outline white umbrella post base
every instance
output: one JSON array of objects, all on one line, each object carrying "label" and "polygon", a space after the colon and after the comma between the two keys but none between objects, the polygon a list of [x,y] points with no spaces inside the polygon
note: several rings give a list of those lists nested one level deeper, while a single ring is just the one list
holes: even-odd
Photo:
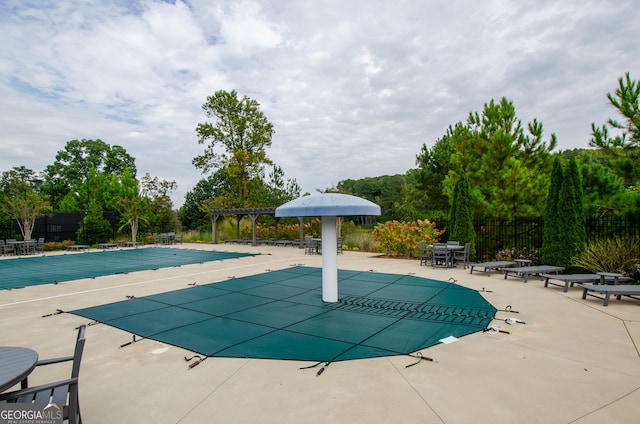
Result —
[{"label": "white umbrella post base", "polygon": [[337,216],[322,216],[322,297],[324,302],[338,302],[338,282],[337,259],[337,243],[336,228]]}]

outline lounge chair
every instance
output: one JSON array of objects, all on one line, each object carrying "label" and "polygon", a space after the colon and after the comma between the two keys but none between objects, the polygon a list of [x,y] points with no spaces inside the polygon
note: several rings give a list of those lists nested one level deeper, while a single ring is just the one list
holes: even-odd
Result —
[{"label": "lounge chair", "polygon": [[[545,282],[544,286],[548,287],[549,284],[563,287],[563,292],[568,292],[568,287],[573,287],[575,283],[607,284],[611,283],[617,285],[619,282],[630,281],[632,278],[621,276],[617,278],[618,274],[610,274],[617,277],[612,277],[600,274],[541,274],[541,276]],[[563,284],[554,283],[550,280],[555,280],[563,282]]]},{"label": "lounge chair", "polygon": [[[595,297],[603,300],[603,306],[608,306],[611,295],[615,295],[618,301],[623,295],[640,301],[640,298],[634,296],[640,295],[640,285],[614,285],[592,284],[578,284],[583,290],[582,299],[586,299],[589,296]],[[605,295],[603,297],[588,292],[596,292]]]},{"label": "lounge chair", "polygon": [[67,379],[55,382],[32,387],[28,387],[28,381],[23,383],[24,388],[16,391],[0,394],[0,403],[23,403],[54,404],[61,409],[63,420],[68,420],[69,424],[82,423],[80,412],[78,386],[78,380],[80,365],[85,343],[85,335],[86,325],[80,325],[78,332],[74,354],[73,356],[52,359],[39,361],[36,366],[48,365],[63,362],[72,361],[71,377]]},{"label": "lounge chair", "polygon": [[473,264],[470,265],[470,274],[474,272],[474,268],[478,268],[482,267],[484,272],[490,277],[492,270],[501,270],[507,267],[510,267],[516,264],[515,262],[511,261],[491,261],[493,262],[488,262]]},{"label": "lounge chair", "polygon": [[555,266],[547,265],[538,265],[536,266],[514,267],[504,268],[503,271],[505,280],[511,274],[518,277],[521,277],[525,283],[527,283],[529,275],[550,274],[556,274],[564,270],[564,267]]}]

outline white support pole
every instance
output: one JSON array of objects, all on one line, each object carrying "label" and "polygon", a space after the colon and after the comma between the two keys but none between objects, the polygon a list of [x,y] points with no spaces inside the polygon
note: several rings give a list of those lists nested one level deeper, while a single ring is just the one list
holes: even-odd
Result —
[{"label": "white support pole", "polygon": [[322,291],[323,301],[328,302],[338,302],[338,283],[337,260],[337,247],[336,224],[336,216],[322,216]]}]

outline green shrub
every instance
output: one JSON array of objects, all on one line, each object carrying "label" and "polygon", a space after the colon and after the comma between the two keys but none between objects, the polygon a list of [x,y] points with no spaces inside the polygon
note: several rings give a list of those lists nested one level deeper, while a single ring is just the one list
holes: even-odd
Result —
[{"label": "green shrub", "polygon": [[591,272],[611,272],[620,273],[638,279],[638,271],[637,264],[640,264],[640,242],[639,238],[619,237],[604,239],[589,243],[584,250],[575,257],[572,262],[573,265],[587,270]]},{"label": "green shrub", "polygon": [[436,228],[436,224],[427,220],[419,220],[416,222],[407,222],[389,221],[384,224],[379,224],[374,228],[373,237],[377,244],[379,251],[383,252],[391,256],[412,256],[417,257],[419,254],[419,241],[425,241],[428,245],[437,242],[439,237],[445,232]]},{"label": "green shrub", "polygon": [[541,263],[539,250],[535,249],[529,249],[525,247],[523,248],[516,248],[504,249],[500,251],[496,255],[496,260],[501,261],[513,261],[516,259],[523,259],[532,260],[531,265],[538,265]]},{"label": "green shrub", "polygon": [[345,250],[362,251],[373,252],[377,251],[376,247],[377,247],[376,241],[374,239],[371,230],[360,229],[356,229],[355,231],[345,234],[343,241],[344,245],[348,247],[343,249]]},{"label": "green shrub", "polygon": [[74,242],[69,240],[64,240],[66,241],[56,242],[46,242],[43,246],[43,251],[56,251],[65,250],[67,246],[73,245],[75,244]]}]

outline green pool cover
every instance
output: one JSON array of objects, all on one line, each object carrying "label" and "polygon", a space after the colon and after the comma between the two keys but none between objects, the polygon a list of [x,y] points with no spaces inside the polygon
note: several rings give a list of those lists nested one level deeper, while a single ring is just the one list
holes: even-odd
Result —
[{"label": "green pool cover", "polygon": [[339,303],[322,302],[321,268],[297,267],[239,278],[73,311],[71,313],[115,327],[140,336],[183,348],[205,356],[262,358],[319,361],[335,361],[412,353],[438,343],[440,339],[450,336],[459,337],[486,329],[497,310],[476,291],[451,283],[405,275],[339,270]]},{"label": "green pool cover", "polygon": [[140,248],[138,249],[127,249],[45,256],[23,257],[13,258],[0,261],[0,289],[10,289],[42,284],[52,283],[117,274],[171,267],[250,256],[255,254],[169,248]]}]

